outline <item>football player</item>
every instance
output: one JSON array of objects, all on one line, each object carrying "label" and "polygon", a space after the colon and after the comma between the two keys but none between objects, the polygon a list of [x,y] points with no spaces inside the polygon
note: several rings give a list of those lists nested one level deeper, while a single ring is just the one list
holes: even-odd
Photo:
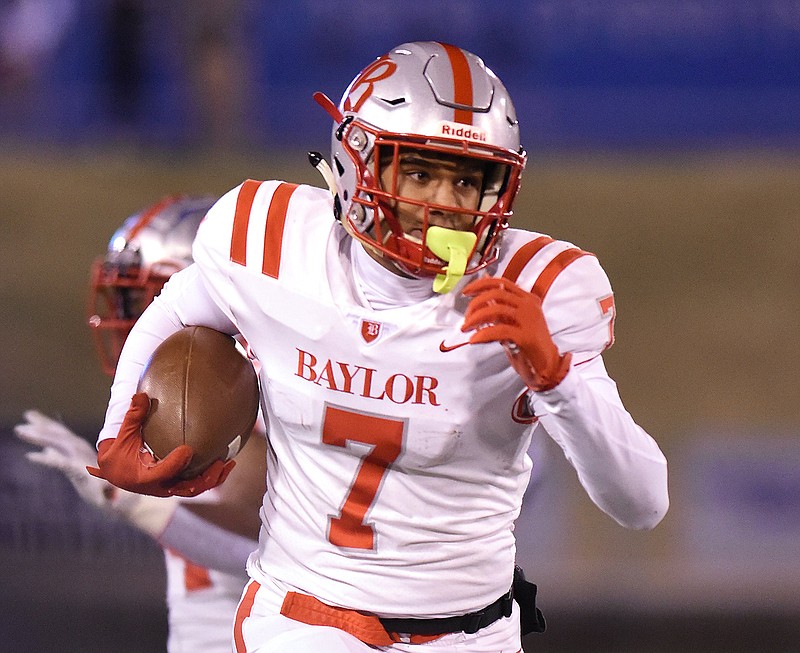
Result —
[{"label": "football player", "polygon": [[[474,53],[438,41],[405,43],[369,64],[348,86],[338,106],[319,93],[315,97],[333,119],[331,165],[312,154],[331,191],[282,181],[245,181],[213,205],[194,242],[194,264],[176,274],[134,326],[121,357],[98,446],[97,475],[128,491],[157,495],[195,495],[222,483],[232,463],[221,464],[192,480],[176,479],[188,462],[184,452],[151,465],[136,455],[149,399],[135,390],[142,363],[161,341],[185,325],[202,325],[245,337],[261,365],[262,408],[268,431],[267,478],[258,551],[248,561],[249,580],[238,609],[234,630],[235,651],[351,652],[386,651],[488,652],[521,650],[521,633],[545,626],[532,606],[532,584],[514,583],[515,543],[512,530],[533,463],[526,453],[534,429],[542,429],[560,446],[592,501],[625,528],[652,529],[668,511],[667,462],[653,438],[626,411],[601,356],[613,341],[614,301],[610,283],[596,257],[569,243],[508,226],[525,163],[514,106],[503,84]],[[521,628],[518,601],[527,607]]]},{"label": "football player", "polygon": [[[36,411],[26,411],[25,421],[14,428],[19,438],[39,448],[26,454],[31,461],[60,470],[70,481],[82,499],[109,514],[121,517],[154,538],[164,549],[167,579],[168,635],[167,650],[171,653],[190,651],[229,653],[233,616],[247,578],[245,570],[247,555],[257,547],[258,510],[265,487],[265,447],[263,437],[252,437],[238,458],[240,464],[225,485],[192,501],[175,498],[158,498],[129,492],[88,474],[86,467],[96,463],[96,449],[63,424]],[[200,223],[216,197],[169,196],[127,219],[112,237],[107,254],[92,265],[89,323],[103,370],[112,376],[123,344],[135,320],[159,292],[171,274],[191,263],[191,244]]]}]

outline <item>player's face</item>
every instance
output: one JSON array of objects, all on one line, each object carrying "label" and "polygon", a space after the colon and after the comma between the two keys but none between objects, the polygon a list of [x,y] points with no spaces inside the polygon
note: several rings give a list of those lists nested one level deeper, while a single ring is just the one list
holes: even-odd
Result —
[{"label": "player's face", "polygon": [[[434,205],[428,209],[428,224],[457,230],[465,230],[471,228],[474,222],[474,215],[447,210],[447,207],[471,211],[478,209],[484,177],[484,168],[480,162],[464,157],[408,149],[400,151],[396,177],[393,165],[384,165],[381,172],[381,186],[398,197]],[[416,239],[421,239],[425,213],[425,206],[397,199],[392,207],[396,217],[406,235]]]}]

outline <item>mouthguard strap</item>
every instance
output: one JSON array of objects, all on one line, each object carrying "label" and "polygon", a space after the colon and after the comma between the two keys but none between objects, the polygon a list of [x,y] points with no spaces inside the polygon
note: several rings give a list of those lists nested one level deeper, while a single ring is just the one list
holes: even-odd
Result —
[{"label": "mouthguard strap", "polygon": [[437,226],[430,226],[427,230],[425,244],[436,256],[449,263],[444,269],[444,274],[436,274],[433,285],[433,290],[438,293],[445,294],[451,291],[464,275],[472,251],[477,240],[477,235],[472,232],[455,230]]}]

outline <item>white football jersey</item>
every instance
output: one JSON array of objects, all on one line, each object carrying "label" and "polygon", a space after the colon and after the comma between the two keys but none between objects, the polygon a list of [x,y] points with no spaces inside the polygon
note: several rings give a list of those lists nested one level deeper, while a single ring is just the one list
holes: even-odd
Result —
[{"label": "white football jersey", "polygon": [[[500,344],[464,345],[468,336],[460,331],[467,300],[456,291],[410,305],[376,312],[359,301],[349,269],[350,238],[332,219],[331,196],[321,189],[278,182],[247,182],[221,199],[200,227],[193,256],[210,295],[248,342],[259,362],[270,451],[258,557],[252,559],[250,574],[258,580],[265,574],[331,604],[389,615],[429,616],[458,614],[480,609],[508,591],[514,562],[513,526],[532,464],[526,454],[533,424],[525,385],[511,367]],[[611,341],[612,289],[595,258],[568,244],[537,234],[512,230],[506,233],[502,257],[486,272],[506,275],[544,297],[544,312],[560,350],[574,352],[575,364],[597,357]]]},{"label": "white football jersey", "polygon": [[199,228],[193,251],[194,264],[175,274],[135,325],[122,351],[100,440],[116,436],[142,369],[157,344],[184,325],[200,325],[243,336],[259,362],[263,409],[268,431],[267,489],[262,508],[259,548],[249,559],[248,572],[257,582],[307,593],[330,605],[400,617],[450,616],[479,610],[507,592],[511,584],[515,553],[513,527],[533,465],[526,452],[533,428],[542,428],[561,447],[591,499],[620,524],[632,528],[652,528],[668,508],[666,460],[655,442],[627,413],[600,354],[613,340],[614,303],[609,281],[595,257],[572,245],[540,234],[513,229],[505,231],[499,258],[484,273],[504,276],[540,296],[547,325],[560,352],[573,354],[571,370],[554,390],[532,394],[510,365],[500,343],[469,345],[461,327],[468,300],[459,293],[467,278],[448,294],[374,311],[355,282],[350,238],[332,216],[332,196],[322,189],[276,181],[248,181],[220,198]]},{"label": "white football jersey", "polygon": [[199,651],[206,653],[229,653],[231,649],[232,628],[237,606],[244,587],[248,579],[244,571],[239,575],[228,574],[195,565],[179,555],[164,549],[167,581],[168,634],[167,653],[187,653]]}]

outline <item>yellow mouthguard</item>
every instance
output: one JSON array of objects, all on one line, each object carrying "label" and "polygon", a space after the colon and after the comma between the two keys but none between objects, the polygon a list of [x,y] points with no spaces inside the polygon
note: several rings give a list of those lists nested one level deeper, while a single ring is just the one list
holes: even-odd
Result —
[{"label": "yellow mouthguard", "polygon": [[463,276],[467,266],[469,256],[477,240],[477,236],[474,232],[454,230],[437,226],[430,226],[427,231],[426,240],[426,245],[436,256],[449,263],[444,269],[445,274],[437,274],[433,284],[433,290],[438,293],[444,294],[451,291]]}]

